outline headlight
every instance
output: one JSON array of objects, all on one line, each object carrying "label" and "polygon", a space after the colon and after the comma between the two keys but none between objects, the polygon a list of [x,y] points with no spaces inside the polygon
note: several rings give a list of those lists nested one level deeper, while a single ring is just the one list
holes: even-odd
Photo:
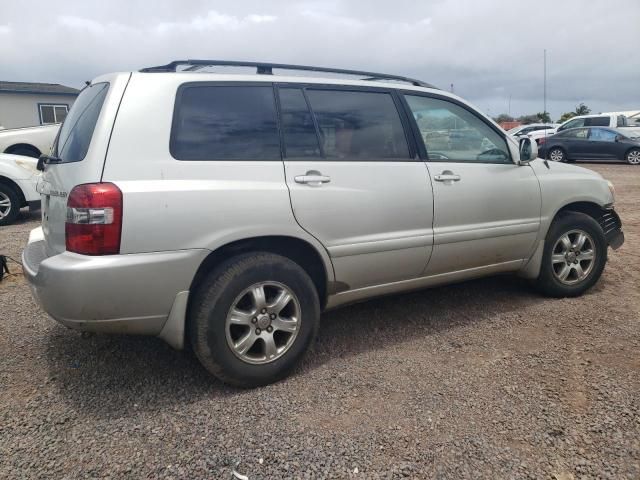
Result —
[{"label": "headlight", "polygon": [[25,170],[29,171],[31,174],[35,174],[39,173],[37,169],[37,160],[20,159],[19,160],[15,160],[16,165]]},{"label": "headlight", "polygon": [[612,197],[612,203],[615,203],[615,188],[612,182],[611,181],[607,181],[608,187],[611,193]]}]

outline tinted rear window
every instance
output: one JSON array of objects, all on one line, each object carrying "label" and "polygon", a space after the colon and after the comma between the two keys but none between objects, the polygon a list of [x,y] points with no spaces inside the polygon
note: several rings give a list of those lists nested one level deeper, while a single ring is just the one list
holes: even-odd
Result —
[{"label": "tinted rear window", "polygon": [[272,86],[224,86],[199,84],[182,86],[178,93],[170,145],[171,154],[178,160],[280,160],[281,156],[274,95]]},{"label": "tinted rear window", "polygon": [[98,118],[102,108],[109,87],[109,83],[98,83],[86,87],[80,94],[73,105],[60,129],[54,155],[60,158],[62,163],[78,162],[84,159],[88,151]]}]

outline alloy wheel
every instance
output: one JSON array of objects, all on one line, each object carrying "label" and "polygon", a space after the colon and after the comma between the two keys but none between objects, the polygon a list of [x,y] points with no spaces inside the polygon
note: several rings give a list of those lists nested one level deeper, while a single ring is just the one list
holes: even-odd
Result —
[{"label": "alloy wheel", "polygon": [[640,164],[640,150],[633,150],[627,154],[627,161],[629,164],[636,165]]},{"label": "alloy wheel", "polygon": [[552,161],[560,162],[564,161],[564,153],[561,149],[555,149],[550,152],[549,157]]},{"label": "alloy wheel", "polygon": [[3,192],[0,191],[0,219],[2,219],[8,216],[11,210],[12,204],[11,206],[11,201],[10,197]]},{"label": "alloy wheel", "polygon": [[295,295],[287,286],[275,281],[268,281],[254,284],[242,292],[234,301],[227,315],[225,327],[227,344],[233,353],[244,362],[252,364],[264,364],[272,362],[282,356],[291,348],[300,329],[301,310],[299,301]]},{"label": "alloy wheel", "polygon": [[555,277],[562,283],[568,285],[572,285],[583,281],[591,272],[595,264],[596,256],[595,243],[591,236],[583,230],[576,229],[566,233],[559,238],[554,247],[551,258],[552,268]]}]

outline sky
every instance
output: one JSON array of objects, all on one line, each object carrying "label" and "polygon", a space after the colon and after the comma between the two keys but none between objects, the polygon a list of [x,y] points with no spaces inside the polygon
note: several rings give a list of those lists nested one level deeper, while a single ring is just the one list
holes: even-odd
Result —
[{"label": "sky", "polygon": [[101,74],[116,71],[136,70],[176,59],[193,58],[259,61],[306,64],[384,72],[418,78],[447,90],[451,89],[491,116],[507,112],[515,116],[543,111],[543,51],[547,49],[547,109],[554,120],[583,101],[595,112],[640,109],[640,0],[423,0],[225,1],[199,0],[0,0],[0,80],[58,83],[76,87]]}]

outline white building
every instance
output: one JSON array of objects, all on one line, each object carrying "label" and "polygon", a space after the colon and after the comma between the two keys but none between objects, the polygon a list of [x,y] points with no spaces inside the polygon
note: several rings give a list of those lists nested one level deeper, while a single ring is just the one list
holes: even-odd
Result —
[{"label": "white building", "polygon": [[0,127],[9,128],[14,128],[62,122],[80,91],[76,89],[57,84],[0,81]]}]

